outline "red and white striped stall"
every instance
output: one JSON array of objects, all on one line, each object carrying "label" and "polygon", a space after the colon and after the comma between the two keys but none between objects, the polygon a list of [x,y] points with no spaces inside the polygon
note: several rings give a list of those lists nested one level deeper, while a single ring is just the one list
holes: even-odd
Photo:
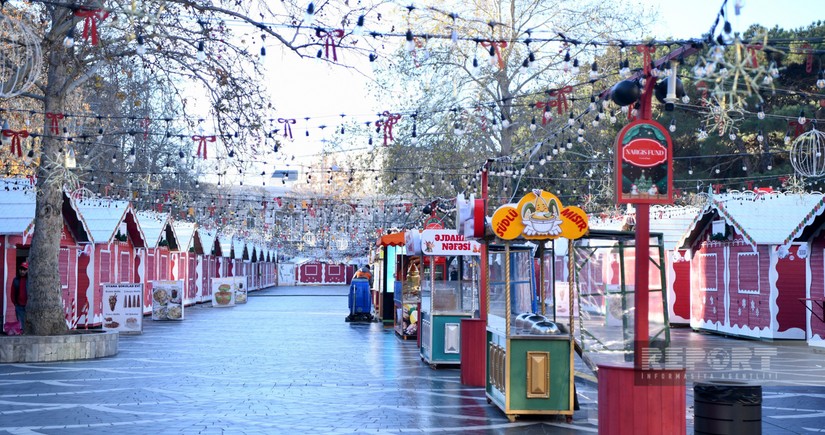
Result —
[{"label": "red and white striped stall", "polygon": [[200,275],[197,265],[197,256],[195,248],[195,237],[196,224],[191,222],[179,221],[173,221],[172,225],[179,244],[179,250],[172,253],[173,261],[175,266],[172,270],[172,279],[179,280],[184,280],[184,305],[190,305],[201,302],[199,290],[197,283],[200,279]]},{"label": "red and white striped stall", "polygon": [[198,291],[199,302],[211,302],[212,289],[211,282],[212,278],[218,277],[218,265],[217,258],[215,254],[216,238],[216,231],[203,228],[198,226],[195,231],[193,239],[193,246],[196,256],[196,264],[195,268],[200,279],[195,280]]},{"label": "red and white striped stall", "polygon": [[[35,205],[35,189],[27,179],[8,179],[0,181],[0,256],[0,281],[2,285],[2,308],[6,321],[16,318],[11,298],[12,283],[19,265],[28,259],[28,254],[34,229]],[[85,321],[90,296],[86,292],[88,280],[79,283],[78,276],[79,268],[84,268],[88,263],[91,250],[91,235],[78,213],[75,202],[64,193],[62,214],[64,223],[60,241],[58,264],[64,309],[69,327],[74,327],[79,319]],[[84,291],[77,291],[81,285]]]},{"label": "red and white striped stall", "polygon": [[[138,275],[144,286],[145,295],[151,294],[153,280],[165,280],[174,279],[172,271],[177,268],[171,252],[178,250],[178,241],[171,223],[171,213],[161,213],[150,211],[138,211],[137,215],[140,225],[146,238],[146,247],[137,249],[137,254],[141,259],[141,263],[138,269]],[[148,308],[144,305],[144,314],[151,313],[151,303]]]},{"label": "red and white striped stall", "polygon": [[[87,268],[79,270],[78,281],[88,281],[90,290],[79,288],[78,292],[89,294],[89,317],[85,323],[87,327],[102,324],[102,287],[104,283],[141,283],[138,273],[143,261],[136,248],[146,248],[146,240],[131,203],[124,201],[97,199],[87,199],[77,203],[81,218],[89,229],[94,241],[94,249],[90,251],[90,258]],[[144,303],[144,313],[151,309],[151,298],[145,292]]]},{"label": "red and white striped stall", "polygon": [[[813,222],[815,208],[822,200],[822,195],[751,192],[733,192],[724,194],[710,194],[706,205],[694,221],[685,237],[683,246],[690,249],[691,275],[691,326],[699,329],[753,338],[784,339],[806,339],[810,328],[810,317],[804,301],[812,296],[812,289],[822,288],[822,274],[811,276],[810,271],[820,269],[822,256],[812,257],[809,241],[798,241],[807,222]],[[815,231],[811,229],[807,237],[812,238]],[[810,275],[813,282],[820,281],[812,286],[808,279]]]}]

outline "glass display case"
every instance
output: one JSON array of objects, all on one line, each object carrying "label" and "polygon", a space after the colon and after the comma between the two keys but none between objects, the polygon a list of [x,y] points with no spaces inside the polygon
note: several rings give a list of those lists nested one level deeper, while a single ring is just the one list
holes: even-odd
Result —
[{"label": "glass display case", "polygon": [[398,255],[396,262],[396,276],[394,296],[394,329],[397,335],[403,339],[418,338],[418,323],[421,298],[421,257],[417,256]]},{"label": "glass display case", "polygon": [[573,355],[574,349],[570,326],[555,322],[541,314],[544,294],[552,294],[552,289],[537,288],[537,283],[547,282],[542,271],[536,276],[536,263],[542,261],[545,251],[542,243],[537,246],[505,242],[501,245],[488,245],[488,270],[489,298],[487,336],[487,370],[486,393],[488,401],[498,406],[512,422],[518,415],[537,414],[559,414],[572,416],[574,407],[573,372]]},{"label": "glass display case", "polygon": [[478,317],[479,263],[479,256],[426,256],[430,261],[424,266],[424,276],[421,283],[421,343],[420,352],[422,360],[434,367],[440,364],[460,364],[460,329],[461,319]]}]

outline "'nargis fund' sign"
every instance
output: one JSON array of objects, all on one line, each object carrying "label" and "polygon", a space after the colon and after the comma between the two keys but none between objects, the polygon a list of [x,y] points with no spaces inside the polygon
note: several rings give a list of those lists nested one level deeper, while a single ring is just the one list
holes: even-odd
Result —
[{"label": "'nargis fund' sign", "polygon": [[617,149],[616,176],[616,195],[618,203],[638,203],[669,204],[673,203],[672,160],[672,152],[673,148],[670,136],[666,129],[656,122],[651,120],[637,120],[627,125],[620,131],[616,143]]}]

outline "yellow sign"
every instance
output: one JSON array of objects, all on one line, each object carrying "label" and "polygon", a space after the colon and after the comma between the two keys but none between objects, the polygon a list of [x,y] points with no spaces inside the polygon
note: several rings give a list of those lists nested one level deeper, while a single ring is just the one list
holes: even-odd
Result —
[{"label": "yellow sign", "polygon": [[492,216],[492,227],[495,234],[501,239],[510,240],[520,237],[530,240],[547,240],[562,237],[570,239],[577,239],[583,236],[588,230],[588,219],[586,213],[580,208],[575,206],[563,207],[559,198],[552,194],[539,189],[534,189],[515,204],[505,204],[498,208]]}]

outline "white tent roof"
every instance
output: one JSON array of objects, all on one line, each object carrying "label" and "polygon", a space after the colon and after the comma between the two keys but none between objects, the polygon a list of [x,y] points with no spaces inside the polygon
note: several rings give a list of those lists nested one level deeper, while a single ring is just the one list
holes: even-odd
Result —
[{"label": "white tent roof", "polygon": [[239,259],[243,258],[243,254],[246,244],[243,239],[241,239],[238,237],[233,237],[232,242],[234,253],[234,258]]},{"label": "white tent roof", "polygon": [[[786,244],[801,233],[804,227],[812,223],[814,218],[825,209],[825,200],[821,193],[775,193],[732,192],[724,194],[710,194],[703,210],[706,213],[716,210],[722,218],[739,232],[750,245],[755,246],[759,244],[778,245]],[[699,222],[703,214],[698,214],[689,227],[691,231]]]},{"label": "white tent roof", "polygon": [[197,227],[196,229],[204,254],[211,255],[215,242],[217,235],[216,230],[209,230],[201,227]]},{"label": "white tent roof", "polygon": [[[127,212],[132,210],[130,202],[124,201],[120,201],[104,199],[89,199],[77,202],[77,207],[83,220],[86,224],[95,243],[109,243],[113,240],[125,218]],[[142,239],[146,240],[145,236],[140,226],[139,222],[136,222],[139,234]]]},{"label": "white tent roof", "polygon": [[221,256],[228,258],[231,256],[232,244],[232,238],[228,235],[221,234],[217,236],[217,239],[221,249]]},{"label": "white tent roof", "polygon": [[[179,221],[173,221],[172,224],[180,245],[179,246],[181,251],[185,252],[194,246],[194,236],[196,228],[196,224],[191,222]],[[200,241],[203,241],[202,237]],[[211,250],[211,244],[210,246],[210,252]]]},{"label": "white tent roof", "polygon": [[165,235],[165,229],[169,222],[170,217],[170,213],[160,213],[152,211],[140,211],[136,213],[142,229],[146,238],[148,248],[156,248],[159,242]]},{"label": "white tent roof", "polygon": [[35,216],[35,207],[36,193],[34,187],[30,185],[29,181],[25,179],[3,179],[0,183],[0,234],[21,234],[25,232],[32,223]]}]

